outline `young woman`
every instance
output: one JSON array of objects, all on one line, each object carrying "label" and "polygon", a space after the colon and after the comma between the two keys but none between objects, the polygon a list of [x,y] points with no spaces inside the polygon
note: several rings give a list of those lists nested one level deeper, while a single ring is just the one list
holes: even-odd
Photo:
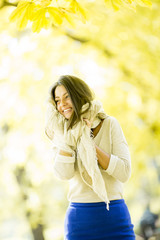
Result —
[{"label": "young woman", "polygon": [[99,101],[94,100],[94,95],[86,83],[77,77],[68,75],[63,75],[51,88],[46,120],[46,126],[45,131],[48,137],[52,140],[55,151],[54,171],[56,176],[63,180],[69,180],[70,189],[69,187],[68,199],[70,203],[66,213],[64,227],[65,240],[134,240],[135,236],[129,212],[123,197],[123,183],[129,179],[131,171],[131,165],[130,156],[127,143],[121,128],[117,120],[113,117],[107,115],[104,111]]}]

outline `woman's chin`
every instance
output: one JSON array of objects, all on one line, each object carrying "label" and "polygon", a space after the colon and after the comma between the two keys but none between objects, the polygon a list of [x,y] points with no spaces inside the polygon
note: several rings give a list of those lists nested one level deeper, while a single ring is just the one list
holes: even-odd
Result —
[{"label": "woman's chin", "polygon": [[63,114],[64,117],[69,120],[71,118],[72,114],[72,112],[65,114]]}]

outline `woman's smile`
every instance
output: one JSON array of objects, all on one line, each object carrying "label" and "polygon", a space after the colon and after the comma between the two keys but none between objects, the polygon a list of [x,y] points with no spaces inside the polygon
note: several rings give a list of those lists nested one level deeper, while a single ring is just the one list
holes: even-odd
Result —
[{"label": "woman's smile", "polygon": [[55,92],[55,101],[57,106],[57,110],[67,119],[71,119],[70,118],[72,115],[74,111],[73,109],[73,105],[70,97],[66,89],[63,85],[60,85],[56,87]]}]

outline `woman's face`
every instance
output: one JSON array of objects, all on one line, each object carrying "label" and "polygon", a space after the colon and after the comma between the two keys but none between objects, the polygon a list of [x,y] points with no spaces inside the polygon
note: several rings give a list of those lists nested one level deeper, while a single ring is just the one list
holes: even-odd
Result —
[{"label": "woman's face", "polygon": [[73,109],[73,105],[70,97],[66,89],[63,85],[59,85],[61,86],[57,86],[55,90],[55,101],[57,106],[57,110],[67,119],[71,119],[70,118],[72,115],[74,111]]}]

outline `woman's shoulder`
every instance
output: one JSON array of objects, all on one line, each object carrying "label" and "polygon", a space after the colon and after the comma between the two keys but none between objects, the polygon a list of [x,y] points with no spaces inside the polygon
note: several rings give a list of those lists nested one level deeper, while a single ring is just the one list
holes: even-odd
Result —
[{"label": "woman's shoulder", "polygon": [[122,130],[121,126],[119,122],[116,117],[107,115],[107,116],[104,120],[104,126],[103,124],[104,129],[109,129],[107,130],[112,131],[113,129],[114,133],[116,131],[117,132],[118,130],[118,132]]},{"label": "woman's shoulder", "polygon": [[118,136],[119,137],[123,135],[123,131],[121,126],[119,122],[115,117],[111,116],[107,116],[104,120],[104,129],[115,136]]},{"label": "woman's shoulder", "polygon": [[107,116],[104,120],[104,122],[114,124],[119,124],[118,120],[113,116],[107,115]]}]

